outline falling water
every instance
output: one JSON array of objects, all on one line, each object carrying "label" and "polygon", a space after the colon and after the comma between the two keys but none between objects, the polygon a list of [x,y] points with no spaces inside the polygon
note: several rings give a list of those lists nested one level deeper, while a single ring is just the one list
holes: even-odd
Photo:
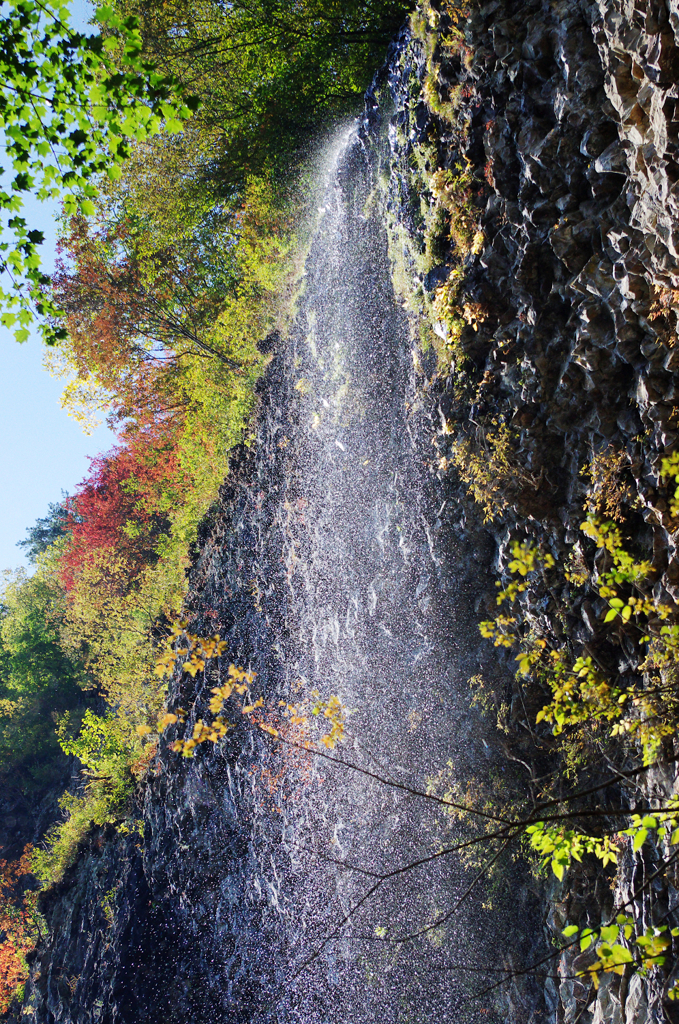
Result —
[{"label": "falling water", "polygon": [[[497,733],[471,702],[469,679],[479,673],[497,688],[501,672],[478,633],[475,604],[492,590],[490,541],[432,470],[435,403],[415,377],[411,324],[394,291],[385,222],[405,214],[377,185],[380,180],[396,181],[382,134],[363,125],[344,132],[330,149],[319,190],[318,223],[305,265],[296,318],[258,385],[261,396],[255,443],[232,458],[229,477],[207,522],[190,581],[186,612],[200,636],[219,631],[229,645],[227,657],[213,660],[195,680],[177,670],[168,705],[190,708],[187,728],[209,713],[210,688],[221,683],[230,660],[254,670],[263,718],[293,744],[304,724],[285,719],[285,705],[310,709],[316,697],[336,696],[349,711],[346,740],[323,756],[273,739],[242,715],[223,741],[183,760],[164,741],[144,787],[143,829],[93,844],[50,898],[51,939],[26,991],[41,1021],[222,1024],[528,1024],[544,1020],[538,987],[522,982],[489,991],[505,971],[539,960],[539,924],[525,876],[510,861],[488,882],[450,847],[484,826],[478,820],[458,821],[425,793],[457,790],[473,802],[489,781],[500,792],[514,770],[497,745]],[[101,903],[116,891],[115,922],[105,919]],[[67,977],[78,980],[77,1000],[64,995]],[[479,864],[493,851],[483,843],[476,850]]]},{"label": "falling water", "polygon": [[[454,854],[436,857],[414,869],[398,871],[454,842],[456,826],[436,805],[412,794],[443,773],[464,789],[474,765],[488,766],[488,728],[470,705],[469,681],[484,660],[472,605],[485,578],[483,540],[450,527],[459,514],[445,517],[428,468],[421,420],[409,408],[415,397],[409,323],[393,291],[381,194],[375,187],[375,151],[355,127],[332,146],[316,234],[307,260],[298,316],[282,356],[291,404],[285,417],[269,411],[267,443],[259,444],[257,488],[265,481],[273,458],[284,485],[268,494],[268,535],[253,530],[254,555],[243,554],[240,579],[255,578],[260,618],[276,620],[273,663],[261,654],[266,641],[249,639],[246,645],[269,693],[300,703],[314,692],[337,695],[350,711],[347,739],[332,755],[366,770],[370,775],[318,758],[266,769],[249,793],[251,828],[258,835],[257,923],[242,924],[239,940],[259,984],[246,1013],[248,1019],[304,1022],[443,1021],[499,1020],[496,1000],[469,1001],[469,997],[499,977],[483,969],[506,966],[497,941],[505,925],[480,907],[489,898],[482,883],[463,899],[473,877]],[[272,795],[283,771],[301,780],[278,800],[261,797],[265,780]],[[272,584],[271,535],[278,536],[278,584]],[[253,877],[243,878],[242,900],[252,900]],[[504,947],[520,946],[514,931]]]}]

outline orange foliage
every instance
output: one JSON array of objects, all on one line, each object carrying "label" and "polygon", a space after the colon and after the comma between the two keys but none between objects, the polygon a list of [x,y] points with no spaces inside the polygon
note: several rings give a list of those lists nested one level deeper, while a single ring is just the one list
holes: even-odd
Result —
[{"label": "orange foliage", "polygon": [[37,892],[23,891],[25,877],[31,874],[31,861],[32,847],[29,843],[25,848],[20,859],[15,861],[0,860],[0,933],[5,933],[5,939],[0,944],[0,1015],[7,1012],[17,987],[26,981],[29,974],[24,955],[34,948],[39,937],[39,927],[37,921]]}]

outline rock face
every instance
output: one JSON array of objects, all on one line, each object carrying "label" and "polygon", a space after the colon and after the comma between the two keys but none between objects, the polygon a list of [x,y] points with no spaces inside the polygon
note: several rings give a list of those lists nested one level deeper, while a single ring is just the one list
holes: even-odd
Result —
[{"label": "rock face", "polygon": [[[193,632],[227,636],[229,655],[202,680],[176,677],[170,700],[198,718],[230,660],[253,668],[271,722],[284,729],[278,703],[302,704],[314,690],[338,694],[355,713],[340,757],[371,772],[368,776],[272,743],[243,719],[220,747],[183,762],[163,747],[139,799],[137,832],[94,837],[62,884],[43,899],[51,935],[38,948],[21,1018],[43,1023],[153,1024],[158,1021],[478,1021],[478,1017],[517,1024],[637,1024],[674,1018],[659,976],[612,978],[593,992],[575,976],[582,963],[568,953],[474,1004],[467,997],[493,985],[487,967],[520,971],[541,960],[567,921],[601,923],[618,895],[633,902],[638,881],[653,874],[656,851],[624,852],[615,895],[606,878],[587,867],[550,893],[543,936],[537,899],[519,866],[496,875],[493,911],[486,892],[459,903],[475,875],[455,858],[436,860],[394,882],[381,876],[463,838],[469,823],[449,820],[406,789],[425,790],[430,779],[462,791],[502,777],[519,789],[531,745],[509,663],[503,665],[478,637],[476,611],[492,605],[491,563],[503,571],[513,536],[539,536],[561,561],[577,538],[586,488],[581,468],[612,449],[617,460],[612,498],[626,509],[656,567],[655,597],[679,598],[676,535],[659,461],[678,447],[676,207],[679,4],[570,0],[493,3],[473,8],[462,47],[403,37],[369,95],[365,122],[330,153],[319,227],[307,266],[299,317],[290,338],[280,341],[262,385],[256,445],[239,453],[204,530],[187,601]],[[449,463],[460,436],[481,449],[499,415],[511,432],[511,497],[499,522],[483,527]],[[597,641],[599,610],[585,596],[546,593],[526,610],[545,629],[561,628],[579,642]],[[507,743],[471,707],[467,679],[479,672],[506,695]],[[674,920],[677,891],[660,878],[636,910],[647,921]],[[445,373],[417,326],[424,311],[433,317],[437,338],[453,345],[454,363]],[[433,297],[451,279],[463,321],[456,334]],[[664,799],[678,788],[670,768],[647,779],[646,793]],[[406,317],[391,279],[419,316]]]},{"label": "rock face", "polygon": [[[395,216],[405,194],[412,198],[404,256],[416,285],[426,296],[446,274],[445,264],[423,274],[416,259],[425,250],[427,225],[418,196],[433,205],[431,177],[436,169],[453,170],[464,158],[477,173],[471,207],[483,235],[476,254],[449,252],[447,262],[461,266],[460,307],[478,305],[476,321],[468,310],[460,345],[475,392],[464,406],[454,394],[454,376],[434,382],[447,393],[441,399],[442,416],[455,406],[471,411],[472,426],[503,412],[517,433],[517,462],[542,485],[517,496],[515,522],[536,521],[555,532],[577,528],[585,487],[580,468],[610,446],[622,453],[644,517],[637,525],[652,547],[667,595],[677,597],[673,522],[667,511],[667,484],[660,477],[660,456],[674,452],[679,433],[674,422],[679,358],[675,357],[677,268],[674,250],[677,132],[674,111],[677,15],[663,3],[526,3],[509,7],[497,2],[483,5],[471,15],[466,60],[440,45],[434,72],[441,93],[461,88],[454,115],[444,120],[407,92],[428,74],[425,51],[416,44],[402,58],[396,100],[394,156],[390,186]],[[434,137],[435,142],[418,165],[414,155]]]},{"label": "rock face", "polygon": [[[389,183],[393,231],[402,264],[422,296],[421,310],[431,316],[442,310],[432,299],[435,286],[456,274],[455,303],[465,313],[449,377],[423,375],[431,389],[439,389],[441,475],[462,437],[471,452],[490,452],[498,417],[509,427],[511,446],[505,489],[489,493],[510,498],[493,527],[500,571],[508,564],[510,539],[529,536],[546,544],[561,565],[577,543],[587,486],[598,514],[623,512],[638,544],[654,564],[653,599],[670,603],[678,598],[677,523],[669,507],[674,485],[662,477],[661,460],[677,451],[677,282],[676,237],[678,18],[675,3],[592,2],[480,4],[470,16],[463,46],[446,44],[445,7],[432,5],[419,41],[403,52],[394,84],[397,108]],[[566,923],[603,924],[614,906],[625,905],[644,926],[677,923],[678,894],[669,878],[658,871],[660,851],[645,848],[644,853],[623,852],[615,892],[594,868],[573,872],[566,887],[553,892],[548,928],[556,938]],[[587,957],[564,954],[545,988],[552,1020],[633,1023],[677,1018],[666,993],[676,969],[670,956],[664,974],[610,976],[597,993],[574,976],[587,964]],[[525,620],[558,642],[565,636],[598,649],[603,604],[569,589],[529,595],[524,608]],[[449,246],[432,266],[432,209],[437,201],[447,204],[453,224],[466,210],[479,230],[479,244]],[[649,773],[637,793],[661,806],[679,790],[673,763]],[[619,672],[634,671],[636,643],[623,628],[616,638]],[[513,747],[529,758],[529,744],[517,740],[523,718],[512,700]],[[409,196],[411,216],[404,229],[396,211]],[[443,318],[434,329],[450,343],[451,323]],[[463,167],[472,169],[466,196],[459,183]],[[429,83],[412,103],[413,81]],[[652,877],[642,900],[634,895]],[[591,487],[581,473],[589,464]],[[608,460],[608,484],[600,468]]]}]

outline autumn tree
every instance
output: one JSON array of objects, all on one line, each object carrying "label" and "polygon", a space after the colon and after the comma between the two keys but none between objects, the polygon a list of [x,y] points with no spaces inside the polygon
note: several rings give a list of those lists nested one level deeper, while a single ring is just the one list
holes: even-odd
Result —
[{"label": "autumn tree", "polygon": [[40,935],[39,915],[37,909],[37,893],[31,889],[31,863],[32,847],[28,844],[19,859],[14,861],[0,860],[0,931],[4,936],[0,949],[0,1014],[6,1014],[17,990],[28,978],[28,970],[25,955],[34,948]]},{"label": "autumn tree", "polygon": [[126,585],[147,565],[155,561],[157,541],[169,528],[168,512],[178,501],[181,475],[175,452],[171,444],[148,436],[148,432],[139,434],[125,446],[119,446],[108,454],[92,459],[90,474],[68,501],[68,521],[69,537],[62,550],[59,573],[67,592],[76,584],[79,573],[95,552],[105,550],[115,552],[127,566],[123,579]]},{"label": "autumn tree", "polygon": [[216,283],[198,259],[183,261],[177,251],[167,248],[141,257],[137,244],[141,233],[128,219],[93,226],[85,217],[72,217],[60,244],[61,253],[53,281],[54,298],[65,316],[68,339],[60,349],[79,382],[90,381],[102,394],[102,405],[110,404],[115,419],[135,418],[167,423],[170,430],[180,417],[187,400],[182,378],[187,358],[216,360],[236,372],[240,365],[211,341],[208,326],[214,318],[225,283]]}]

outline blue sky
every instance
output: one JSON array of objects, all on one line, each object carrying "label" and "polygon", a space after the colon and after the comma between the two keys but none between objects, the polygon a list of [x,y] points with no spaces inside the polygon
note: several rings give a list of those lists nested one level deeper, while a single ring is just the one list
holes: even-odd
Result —
[{"label": "blue sky", "polygon": [[[59,400],[63,382],[53,378],[42,368],[42,347],[35,335],[22,345],[16,344],[10,331],[0,326],[0,570],[25,565],[24,553],[15,544],[25,537],[25,529],[47,513],[49,503],[60,500],[62,491],[72,492],[88,471],[88,457],[109,449],[115,438],[104,426],[88,437],[60,407]],[[51,270],[54,256],[56,204],[40,204],[34,200],[26,203],[24,214],[32,227],[40,228],[46,235],[43,256],[46,270]],[[72,5],[73,21],[83,30],[88,22],[90,6],[83,0],[76,0]]]}]

